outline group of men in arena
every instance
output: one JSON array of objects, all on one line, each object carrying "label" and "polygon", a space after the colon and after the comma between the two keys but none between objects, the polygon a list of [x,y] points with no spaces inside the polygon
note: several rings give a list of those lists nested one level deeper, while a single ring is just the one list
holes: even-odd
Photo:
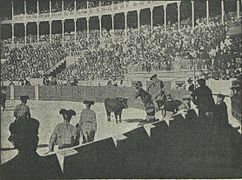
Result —
[{"label": "group of men in arena", "polygon": [[[190,91],[189,97],[184,97],[184,102],[187,102],[188,106],[184,106],[189,110],[192,106],[198,108],[198,114],[199,118],[204,119],[213,119],[214,121],[215,129],[218,129],[228,124],[228,119],[227,106],[225,102],[224,103],[225,96],[221,94],[217,94],[217,101],[215,105],[215,103],[211,89],[206,85],[206,80],[202,78],[197,80],[198,87],[197,88],[190,77],[187,82],[187,86],[186,89]],[[177,112],[179,108],[178,108],[182,103],[178,100],[173,99],[169,93],[167,96],[163,88],[164,88],[164,83],[159,79],[155,73],[150,79],[152,83],[148,86],[147,91],[142,88],[142,83],[139,81],[134,85],[137,90],[135,98],[140,97],[145,107],[145,110],[147,115],[145,123],[153,122],[155,119],[155,113],[160,110],[163,111],[162,116],[166,116],[166,110],[171,112],[172,110],[173,114]]]},{"label": "group of men in arena", "polygon": [[[37,166],[40,167],[45,163],[36,152],[39,139],[38,137],[39,121],[31,117],[30,109],[27,104],[28,96],[20,96],[21,104],[17,105],[14,111],[15,121],[11,123],[9,129],[11,134],[8,139],[14,146],[18,150],[18,154],[12,159],[3,165],[1,170],[4,176],[19,176],[28,178],[29,176],[34,177],[40,177],[44,174],[48,175],[48,165],[44,165],[46,173],[40,174],[43,170],[36,169]],[[63,122],[57,124],[52,133],[49,142],[49,150],[46,154],[54,151],[54,146],[58,144],[58,149],[62,149],[79,145],[80,137],[82,137],[84,143],[93,142],[97,128],[96,113],[91,109],[91,105],[94,105],[94,101],[86,100],[82,102],[86,105],[86,108],[82,110],[80,117],[79,123],[75,126],[70,123],[72,116],[76,116],[76,112],[73,110],[60,109],[59,114],[63,115]],[[216,132],[228,124],[228,118],[227,107],[224,101],[225,96],[221,94],[217,95],[217,103],[214,102],[212,91],[205,84],[205,79],[199,79],[197,82],[199,87],[195,88],[189,81],[191,94],[190,99],[197,107],[199,112],[199,117],[202,119],[213,119]],[[155,74],[149,79],[153,82],[151,84],[147,89],[147,91],[142,88],[142,83],[139,81],[135,84],[136,92],[135,98],[141,97],[142,102],[144,103],[145,109],[147,115],[145,123],[154,122],[155,118],[154,117],[156,111],[165,108],[167,102],[173,102],[172,98],[168,95],[165,94],[164,88],[164,84]],[[176,103],[173,103],[174,106],[180,106]],[[53,171],[49,173],[53,175]],[[20,163],[22,166],[18,167]],[[16,173],[12,173],[14,170]]]}]

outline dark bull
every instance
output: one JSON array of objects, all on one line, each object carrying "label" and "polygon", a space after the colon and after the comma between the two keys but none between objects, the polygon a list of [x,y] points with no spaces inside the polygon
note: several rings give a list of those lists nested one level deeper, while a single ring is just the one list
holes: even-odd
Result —
[{"label": "dark bull", "polygon": [[122,110],[128,108],[127,101],[128,99],[126,98],[118,97],[116,98],[106,98],[104,102],[105,106],[105,108],[107,115],[107,120],[110,121],[111,119],[110,115],[112,111],[113,112],[114,112],[115,117],[116,121],[117,124],[118,122],[118,116],[119,118],[119,122],[121,122],[121,118]]}]

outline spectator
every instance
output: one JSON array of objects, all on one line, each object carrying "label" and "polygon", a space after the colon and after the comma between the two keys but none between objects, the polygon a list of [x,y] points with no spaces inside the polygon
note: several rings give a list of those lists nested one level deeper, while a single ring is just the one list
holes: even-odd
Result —
[{"label": "spectator", "polygon": [[10,136],[8,139],[14,146],[18,150],[18,154],[12,159],[2,165],[1,166],[1,179],[34,179],[61,178],[61,170],[56,169],[52,172],[53,164],[46,163],[45,159],[37,154],[36,151],[39,139],[38,136],[39,123],[38,120],[31,118],[21,117],[19,121],[15,121],[9,125]]},{"label": "spectator", "polygon": [[196,105],[199,111],[199,117],[203,119],[204,118],[213,118],[214,106],[215,104],[212,96],[212,92],[210,88],[204,84],[206,83],[205,79],[198,79],[198,85],[201,86],[197,88],[191,93],[193,103]]}]

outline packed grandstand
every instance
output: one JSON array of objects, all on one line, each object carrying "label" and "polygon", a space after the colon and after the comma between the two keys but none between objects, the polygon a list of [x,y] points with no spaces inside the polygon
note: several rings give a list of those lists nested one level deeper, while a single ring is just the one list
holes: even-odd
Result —
[{"label": "packed grandstand", "polygon": [[[106,80],[113,78],[123,78],[130,72],[140,71],[144,72],[157,71],[168,71],[185,69],[191,70],[193,63],[188,66],[187,62],[197,60],[196,69],[200,71],[208,78],[213,77],[227,79],[238,76],[241,72],[241,36],[228,35],[229,28],[240,25],[241,19],[241,1],[239,1],[239,13],[236,7],[236,0],[234,6],[226,9],[224,17],[220,14],[210,15],[208,23],[206,14],[195,19],[195,27],[192,27],[192,17],[182,18],[179,23],[171,18],[166,24],[162,23],[153,25],[147,24],[141,24],[140,28],[130,27],[126,29],[102,29],[101,34],[99,30],[91,28],[87,37],[87,30],[72,32],[64,32],[64,40],[62,34],[51,34],[51,41],[48,33],[39,37],[37,42],[37,35],[31,34],[26,35],[26,38],[19,36],[14,38],[14,45],[11,37],[7,37],[3,40],[1,58],[5,60],[1,62],[1,76],[3,80],[19,81],[27,77],[34,78],[43,78],[51,68],[61,61],[65,61],[65,57],[77,57],[78,61],[70,65],[64,67],[57,73],[51,75],[60,80],[68,80],[72,79],[85,80],[101,79]],[[88,8],[102,6],[113,6],[112,2],[105,1],[100,4],[98,2],[94,3],[89,2]],[[53,13],[61,11],[61,5],[57,3],[52,8]],[[186,6],[183,10],[189,9],[191,6],[184,2],[180,2]],[[81,3],[77,8],[82,9],[87,7]],[[64,11],[74,11],[71,5]],[[48,8],[43,8],[39,13],[46,13]],[[17,17],[23,15],[16,10]],[[119,1],[113,3],[126,3]],[[220,5],[220,1],[216,2]],[[35,13],[30,11],[27,13]],[[220,19],[224,18],[224,22]]]}]

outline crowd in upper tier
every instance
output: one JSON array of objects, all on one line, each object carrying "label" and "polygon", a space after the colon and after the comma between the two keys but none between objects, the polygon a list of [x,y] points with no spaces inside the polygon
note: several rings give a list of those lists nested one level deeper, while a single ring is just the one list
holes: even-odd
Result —
[{"label": "crowd in upper tier", "polygon": [[53,43],[55,44],[50,44],[43,46],[33,46],[29,44],[30,45],[23,46],[19,48],[14,48],[9,51],[8,58],[2,65],[1,72],[1,77],[5,80],[20,80],[23,78],[29,77],[34,78],[39,78],[43,77],[44,73],[45,72],[55,65],[58,61],[62,60],[66,55],[66,53],[62,47],[60,43]]},{"label": "crowd in upper tier", "polygon": [[[239,23],[241,19],[237,19],[232,13],[226,15],[226,23],[222,25],[220,16],[210,18],[210,22],[208,26],[205,19],[198,19],[194,30],[192,30],[190,19],[181,22],[181,27],[180,31],[177,24],[168,24],[165,32],[164,26],[156,26],[151,30],[151,26],[141,26],[139,34],[137,29],[128,29],[126,37],[124,30],[107,31],[103,29],[101,38],[99,38],[100,34],[97,30],[90,31],[88,41],[86,32],[78,32],[77,37],[77,44],[74,43],[74,33],[65,34],[65,44],[62,44],[61,35],[53,35],[52,39],[56,43],[36,46],[27,45],[20,48],[11,49],[7,59],[9,59],[3,64],[2,79],[19,79],[25,70],[30,77],[42,77],[45,72],[52,67],[66,55],[70,54],[78,56],[79,61],[65,68],[62,72],[57,74],[57,78],[62,80],[75,79],[81,80],[100,79],[108,79],[116,77],[124,77],[128,71],[153,71],[164,70],[168,71],[182,69],[189,69],[194,68],[185,60],[195,60],[199,59],[196,64],[196,68],[201,69],[208,69],[213,73],[206,76],[210,77],[215,75],[219,77],[230,76],[226,70],[230,69],[238,74],[239,69],[241,62],[241,37],[238,36],[233,38],[226,36],[227,29],[234,24]],[[47,34],[42,42],[48,41],[49,37]],[[34,39],[34,35],[30,38]],[[5,51],[9,51],[6,47]]]}]

